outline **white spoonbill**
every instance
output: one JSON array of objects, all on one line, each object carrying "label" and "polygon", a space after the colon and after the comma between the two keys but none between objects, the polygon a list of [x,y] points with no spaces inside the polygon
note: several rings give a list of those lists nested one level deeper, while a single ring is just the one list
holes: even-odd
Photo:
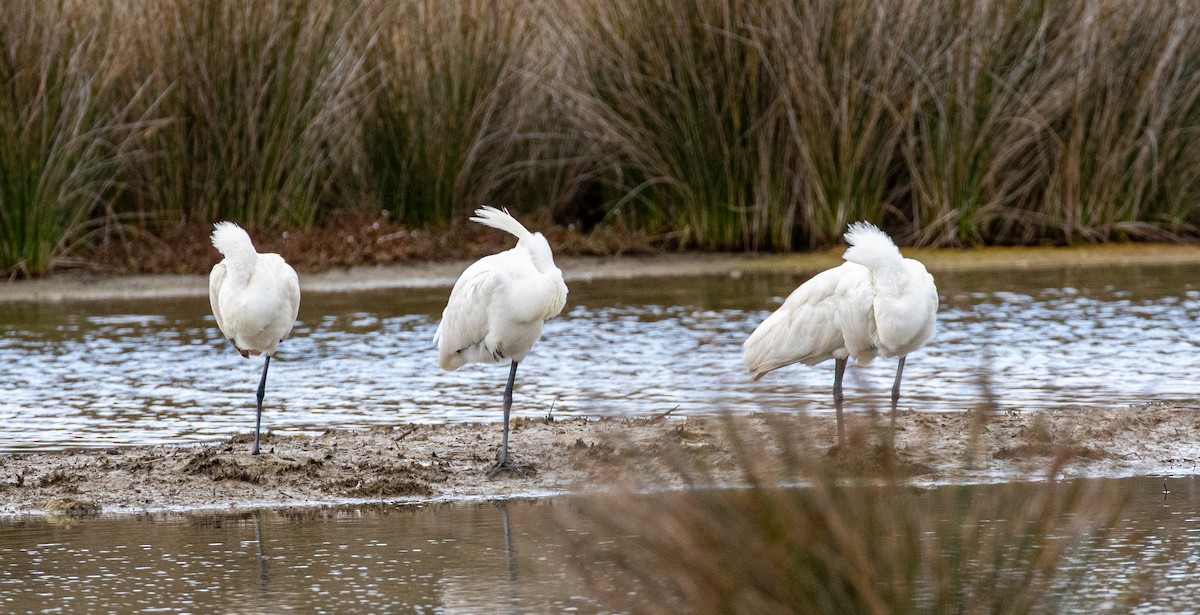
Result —
[{"label": "white spoonbill", "polygon": [[257,394],[257,409],[254,441],[251,454],[260,455],[259,436],[263,401],[269,363],[279,344],[292,329],[298,313],[300,294],[297,274],[280,255],[272,253],[261,254],[256,251],[247,232],[232,222],[215,223],[211,239],[214,246],[225,258],[212,269],[209,286],[211,307],[218,326],[223,335],[231,341],[243,358],[264,355],[265,359]]},{"label": "white spoonbill", "polygon": [[839,447],[845,445],[842,381],[848,358],[867,366],[876,356],[899,357],[891,398],[891,426],[894,432],[902,373],[907,355],[922,346],[934,336],[939,299],[934,281],[921,262],[903,257],[889,236],[870,223],[860,222],[850,226],[844,238],[850,246],[844,254],[846,263],[818,274],[797,288],[777,311],[769,316],[744,343],[744,363],[754,381],[773,370],[795,363],[814,365],[832,358],[835,362],[833,395],[835,404]]},{"label": "white spoonbill", "polygon": [[560,270],[555,266],[550,245],[541,233],[531,233],[505,210],[484,206],[476,211],[472,221],[513,234],[518,240],[517,245],[509,250],[482,258],[467,268],[456,281],[434,337],[439,351],[439,363],[444,370],[452,371],[470,362],[510,362],[509,376],[504,394],[502,443],[498,459],[489,471],[489,476],[505,471],[523,475],[521,467],[510,462],[508,452],[509,422],[515,376],[518,365],[527,355],[542,333],[543,323],[562,312],[568,292]]}]

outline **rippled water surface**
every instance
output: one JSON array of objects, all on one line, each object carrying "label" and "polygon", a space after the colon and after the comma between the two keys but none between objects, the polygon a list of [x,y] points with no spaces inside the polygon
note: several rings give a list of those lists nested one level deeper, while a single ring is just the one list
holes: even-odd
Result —
[{"label": "rippled water surface", "polygon": [[589,601],[577,594],[583,584],[569,569],[564,541],[582,530],[546,531],[544,509],[554,503],[498,503],[327,509],[278,513],[155,515],[85,519],[58,524],[38,518],[22,522],[0,521],[0,612],[17,613],[60,607],[67,613],[92,609],[115,612],[375,612],[508,612],[518,604],[527,612],[556,612],[588,606]]},{"label": "rippled water surface", "polygon": [[[928,347],[911,355],[905,369],[903,408],[952,412],[979,404],[981,375],[986,374],[1001,407],[1029,409],[1071,406],[1113,406],[1149,401],[1194,399],[1200,389],[1200,331],[1196,330],[1200,270],[1190,266],[938,274],[941,303],[938,335]],[[204,298],[186,300],[49,304],[0,304],[0,452],[210,440],[252,430],[254,395],[262,362],[240,359],[218,333]],[[547,324],[543,339],[519,369],[514,415],[645,415],[677,408],[676,414],[767,411],[831,411],[832,365],[788,367],[751,384],[740,363],[742,340],[809,274],[574,283],[563,315]],[[407,422],[496,421],[506,370],[497,365],[470,365],[450,374],[439,370],[431,340],[448,290],[398,290],[344,295],[305,295],[297,326],[271,365],[263,427],[284,434]],[[880,360],[847,373],[847,410],[886,408],[895,361]]]},{"label": "rippled water surface", "polygon": [[[573,498],[547,500],[338,508],[273,512],[158,514],[71,519],[38,517],[0,520],[0,611],[7,613],[108,611],[231,612],[419,612],[490,613],[607,612],[639,604],[638,581],[604,554],[628,549],[639,536],[614,532],[594,515],[607,508],[603,502],[582,509]],[[1163,478],[1110,479],[1124,484],[1131,496],[1114,523],[1100,529],[1096,542],[1063,537],[1071,545],[1050,595],[1050,612],[1193,612],[1200,599],[1200,478],[1167,479],[1171,494],[1162,494]],[[954,536],[953,524],[962,514],[957,503],[992,502],[1013,491],[1000,484],[936,488],[953,492],[922,497],[939,535]],[[1006,519],[977,513],[973,518],[987,524]],[[650,506],[673,496],[648,495]],[[977,596],[986,605],[997,596]],[[1041,487],[1029,485],[1030,498]]]}]

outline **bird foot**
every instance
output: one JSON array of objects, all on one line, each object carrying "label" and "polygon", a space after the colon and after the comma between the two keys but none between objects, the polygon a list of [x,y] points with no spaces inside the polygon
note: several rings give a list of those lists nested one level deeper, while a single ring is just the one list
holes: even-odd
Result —
[{"label": "bird foot", "polygon": [[487,473],[487,478],[494,479],[497,475],[505,473],[511,474],[521,478],[528,478],[537,472],[533,467],[518,465],[506,459],[497,462],[490,467]]}]

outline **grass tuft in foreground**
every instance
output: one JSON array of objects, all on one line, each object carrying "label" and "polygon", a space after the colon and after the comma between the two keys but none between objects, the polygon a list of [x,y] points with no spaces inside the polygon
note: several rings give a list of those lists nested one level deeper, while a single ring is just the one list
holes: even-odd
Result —
[{"label": "grass tuft in foreground", "polygon": [[604,570],[612,567],[639,581],[636,588],[605,586],[612,577],[604,574],[592,580],[605,597],[644,612],[793,612],[804,613],[985,612],[1054,612],[1056,604],[1068,599],[1084,558],[1107,537],[1130,495],[1110,480],[1054,480],[1067,456],[1060,455],[1042,480],[988,486],[966,485],[927,489],[911,485],[902,466],[886,453],[864,444],[872,435],[855,434],[863,449],[832,456],[813,453],[820,448],[801,431],[779,428],[771,446],[747,446],[758,439],[731,434],[733,453],[744,475],[745,488],[703,488],[711,482],[702,465],[680,457],[676,468],[696,488],[624,497],[596,495],[582,502],[583,514],[604,528],[604,535],[629,536],[616,549],[579,542],[583,560]]}]

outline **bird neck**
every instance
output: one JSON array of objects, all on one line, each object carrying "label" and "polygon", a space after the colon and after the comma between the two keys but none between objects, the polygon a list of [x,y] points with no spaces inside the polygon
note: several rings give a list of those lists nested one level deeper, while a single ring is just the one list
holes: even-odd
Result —
[{"label": "bird neck", "polygon": [[248,284],[253,274],[258,256],[254,250],[244,251],[238,250],[226,255],[225,261],[226,265],[228,283],[232,284],[239,287]]},{"label": "bird neck", "polygon": [[541,233],[534,233],[528,237],[524,238],[519,241],[519,245],[523,246],[528,254],[533,265],[539,272],[546,273],[557,269],[554,263],[551,249],[547,241]]},{"label": "bird neck", "polygon": [[893,296],[903,294],[905,286],[906,273],[903,260],[893,260],[881,261],[870,268],[872,280],[878,293]]}]

